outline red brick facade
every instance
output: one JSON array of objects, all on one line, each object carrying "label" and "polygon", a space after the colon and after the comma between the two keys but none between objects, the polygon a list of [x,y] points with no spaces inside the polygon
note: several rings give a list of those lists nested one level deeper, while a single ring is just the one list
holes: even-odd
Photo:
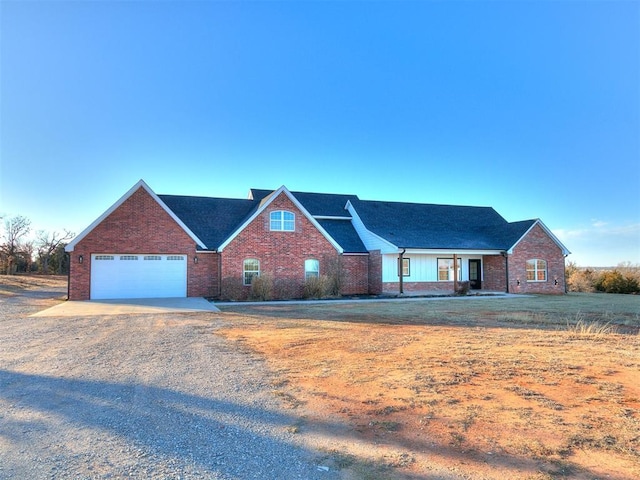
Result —
[{"label": "red brick facade", "polygon": [[507,283],[506,282],[506,257],[501,255],[485,255],[482,259],[483,278],[482,285],[482,290],[497,292],[506,292]]},{"label": "red brick facade", "polygon": [[[252,287],[243,284],[243,265],[246,258],[260,261],[260,275],[273,279],[273,298],[296,298],[302,296],[305,282],[305,260],[314,259],[319,261],[320,275],[340,274],[342,289],[344,295],[379,294],[384,291],[399,291],[398,282],[382,282],[383,257],[379,249],[365,254],[340,254],[336,248],[283,191],[224,247],[220,253],[198,251],[195,240],[162,207],[148,191],[141,186],[74,246],[70,254],[69,300],[85,300],[91,298],[91,254],[152,254],[185,255],[187,259],[187,295],[218,298],[247,299]],[[485,255],[482,259],[482,291],[508,291],[514,293],[536,293],[559,294],[565,292],[563,250],[540,225],[535,225],[509,255]],[[295,214],[295,231],[270,231],[270,213],[281,209]],[[453,291],[453,282],[404,282],[403,287],[406,292],[421,290]],[[546,260],[547,274],[545,281],[527,281],[526,262],[530,259]]]},{"label": "red brick facade", "polygon": [[[560,294],[565,293],[565,258],[561,249],[545,231],[541,226],[535,225],[529,233],[517,244],[509,258],[509,293],[527,293]],[[538,259],[545,260],[547,265],[547,277],[545,281],[527,281],[526,261],[531,259]]]},{"label": "red brick facade", "polygon": [[[319,261],[321,276],[340,264],[342,269],[343,293],[348,294],[368,293],[368,255],[340,255],[336,249],[295,205],[283,191],[279,196],[233,239],[221,252],[222,298],[247,298],[250,292],[250,286],[243,285],[243,264],[245,259],[257,259],[260,263],[260,275],[268,275],[274,280],[274,297],[279,298],[302,297],[305,280],[305,259],[315,259]],[[295,214],[295,231],[270,231],[270,213],[279,210],[289,211]]]},{"label": "red brick facade", "polygon": [[[188,280],[187,291],[188,296],[208,296],[217,290],[217,262],[215,254],[196,255],[196,243],[157,202],[142,186],[136,191],[81,240],[70,254],[69,300],[88,300],[90,295],[91,254],[135,254],[145,253],[152,254],[178,254],[187,256],[187,276]],[[193,260],[198,255],[198,264]],[[83,263],[78,261],[82,255]]]}]

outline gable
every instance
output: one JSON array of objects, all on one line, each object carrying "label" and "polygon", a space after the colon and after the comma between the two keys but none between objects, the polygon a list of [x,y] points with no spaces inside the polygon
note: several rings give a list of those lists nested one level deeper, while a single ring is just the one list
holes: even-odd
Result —
[{"label": "gable", "polygon": [[259,201],[259,206],[217,249],[221,252],[227,246],[246,228],[260,215],[266,210],[271,207],[276,207],[282,202],[284,197],[294,206],[297,211],[313,225],[320,233],[339,253],[343,253],[343,249],[336,241],[318,222],[291,193],[283,186],[260,200],[254,199],[254,201]]},{"label": "gable", "polygon": [[512,253],[517,248],[519,244],[525,240],[538,239],[545,243],[551,242],[557,246],[561,250],[563,255],[566,256],[571,253],[549,229],[544,224],[539,218],[538,220],[531,221],[531,225],[524,231],[508,249],[508,253]]},{"label": "gable", "polygon": [[[143,204],[147,198],[150,205],[154,205],[162,211],[186,233],[196,244],[202,248],[206,248],[205,244],[172,212],[148,186],[142,179],[126,193],[90,225],[71,241],[65,248],[65,252],[72,252],[76,245],[100,225],[111,215],[123,205],[131,199],[138,200]],[[145,222],[144,209],[139,209],[129,218],[133,222]],[[116,236],[113,241],[118,241]]]}]

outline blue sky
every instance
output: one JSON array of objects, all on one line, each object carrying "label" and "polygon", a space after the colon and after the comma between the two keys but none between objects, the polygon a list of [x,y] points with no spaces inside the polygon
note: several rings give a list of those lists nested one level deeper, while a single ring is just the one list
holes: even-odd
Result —
[{"label": "blue sky", "polygon": [[539,218],[566,244],[578,265],[608,266],[627,261],[640,264],[640,2],[632,1],[352,1],[238,1],[0,1],[0,214],[28,216],[35,229],[81,231],[142,177],[157,193],[244,198],[251,187],[356,194],[363,199],[492,206],[509,221]]}]

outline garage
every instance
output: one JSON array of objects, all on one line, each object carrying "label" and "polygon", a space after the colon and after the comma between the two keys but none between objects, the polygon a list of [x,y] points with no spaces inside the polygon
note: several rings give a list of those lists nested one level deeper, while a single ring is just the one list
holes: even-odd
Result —
[{"label": "garage", "polygon": [[187,297],[187,255],[131,254],[91,254],[91,299],[148,298],[158,298]]}]

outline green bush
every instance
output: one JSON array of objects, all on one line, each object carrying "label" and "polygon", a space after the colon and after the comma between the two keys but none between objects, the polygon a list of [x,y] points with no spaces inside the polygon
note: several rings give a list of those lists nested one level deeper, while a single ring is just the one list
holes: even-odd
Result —
[{"label": "green bush", "polygon": [[636,293],[640,293],[640,285],[637,279],[629,275],[624,275],[616,269],[616,270],[605,272],[595,281],[595,289],[600,292],[625,294]]}]

